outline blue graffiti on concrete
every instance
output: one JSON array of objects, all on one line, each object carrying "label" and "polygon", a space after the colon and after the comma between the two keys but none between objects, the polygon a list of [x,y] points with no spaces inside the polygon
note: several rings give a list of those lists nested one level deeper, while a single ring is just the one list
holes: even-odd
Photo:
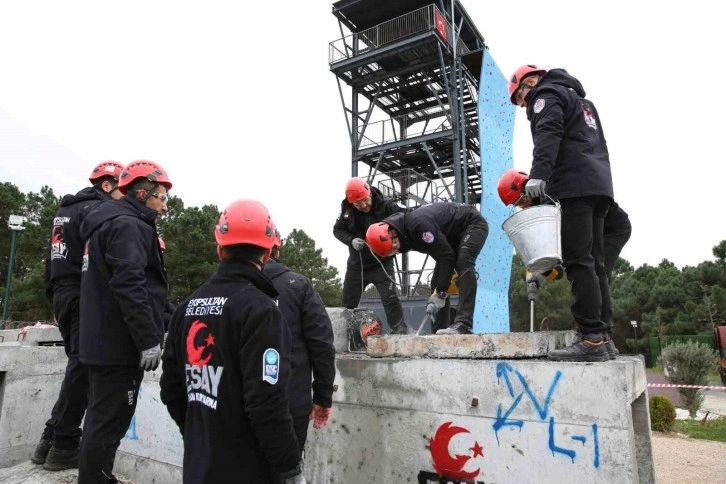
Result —
[{"label": "blue graffiti on concrete", "polygon": [[[532,403],[540,419],[545,422],[549,416],[549,433],[548,446],[553,455],[557,453],[568,456],[574,462],[577,454],[575,450],[559,446],[555,441],[555,417],[550,415],[550,404],[558,383],[562,376],[562,372],[557,370],[545,397],[540,401],[535,395],[525,377],[508,363],[502,362],[496,366],[496,374],[498,382],[504,382],[510,397],[514,399],[505,411],[501,402],[498,406],[496,418],[493,425],[498,445],[500,443],[498,431],[504,427],[518,427],[521,431],[524,426],[524,420],[513,419],[512,415],[526,395]],[[598,427],[594,422],[592,426],[592,438],[594,450],[593,466],[598,469],[600,465]],[[584,446],[588,439],[584,436],[577,435],[571,436],[571,440],[578,441]],[[515,396],[515,381],[519,381],[520,392]]]}]

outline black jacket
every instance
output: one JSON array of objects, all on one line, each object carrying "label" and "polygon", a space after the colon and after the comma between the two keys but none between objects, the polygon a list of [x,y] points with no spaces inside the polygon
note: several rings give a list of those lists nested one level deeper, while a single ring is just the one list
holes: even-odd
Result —
[{"label": "black jacket", "polygon": [[455,265],[457,256],[456,250],[463,235],[469,226],[474,225],[488,227],[487,222],[475,207],[471,205],[448,202],[438,202],[422,206],[408,213],[398,213],[386,218],[384,222],[388,224],[399,233],[400,253],[415,250],[429,255],[436,261],[438,269],[435,287],[437,291],[444,291],[448,289]]},{"label": "black jacket", "polygon": [[580,82],[562,69],[552,69],[546,73],[538,83],[527,95],[527,116],[530,121],[534,145],[532,168],[529,175],[531,179],[541,179],[547,181],[546,193],[556,199],[590,196],[605,196],[613,198],[613,188],[608,150],[600,119],[594,104],[585,98],[585,92]]},{"label": "black jacket", "polygon": [[358,210],[344,198],[341,204],[341,211],[334,225],[333,233],[336,238],[349,247],[349,255],[348,264],[360,265],[361,255],[363,267],[378,266],[378,263],[369,250],[364,249],[359,252],[352,247],[352,242],[356,237],[365,240],[367,230],[370,225],[380,222],[385,218],[395,213],[406,212],[405,208],[401,207],[392,200],[383,196],[379,189],[371,187],[372,208],[369,212],[365,213]]},{"label": "black jacket", "polygon": [[[288,389],[291,413],[295,415],[310,411],[312,403],[328,408],[332,406],[333,383],[335,376],[335,351],[333,341],[332,324],[324,305],[309,279],[290,270],[286,265],[270,258],[262,272],[271,279],[278,294],[278,305],[290,330],[292,339],[291,380]],[[311,369],[315,380],[311,380]],[[311,401],[311,383],[313,392]]]},{"label": "black jacket", "polygon": [[162,400],[184,437],[184,453],[183,470],[185,483],[206,483],[237,482],[267,484],[273,482],[274,471],[283,472],[293,469],[299,461],[300,454],[290,415],[286,390],[290,376],[290,333],[273,298],[278,296],[270,280],[249,263],[237,261],[222,261],[216,273],[179,306],[173,315],[163,355],[163,371],[160,382]]},{"label": "black jacket", "polygon": [[80,341],[79,357],[81,362],[92,365],[138,365],[141,351],[154,347],[162,341],[164,330],[164,314],[168,293],[167,281],[158,240],[155,221],[158,214],[134,197],[126,195],[119,200],[100,203],[88,214],[81,227],[82,238],[87,239],[82,270],[81,288],[83,296],[81,300]]},{"label": "black jacket", "polygon": [[93,207],[103,200],[112,200],[111,196],[98,188],[91,186],[83,189],[74,195],[68,194],[64,196],[54,217],[49,247],[45,262],[45,273],[44,284],[49,302],[53,305],[53,292],[57,289],[62,287],[66,290],[73,290],[80,294],[81,274],[81,266],[84,247],[84,241],[81,236],[80,227],[82,222]]}]

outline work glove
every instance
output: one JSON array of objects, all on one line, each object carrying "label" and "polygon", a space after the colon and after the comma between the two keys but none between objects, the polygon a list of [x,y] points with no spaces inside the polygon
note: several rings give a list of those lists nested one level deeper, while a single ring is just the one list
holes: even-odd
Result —
[{"label": "work glove", "polygon": [[310,420],[313,420],[313,427],[316,429],[321,429],[329,423],[332,418],[332,408],[324,407],[317,404],[313,404],[313,408],[310,415]]},{"label": "work glove", "polygon": [[366,245],[366,241],[360,238],[354,238],[352,242],[352,247],[357,251],[361,251]]},{"label": "work glove", "polygon": [[141,356],[139,367],[147,371],[152,371],[156,370],[159,365],[161,358],[162,352],[161,347],[158,343],[156,346],[142,351]]},{"label": "work glove", "polygon": [[306,484],[306,480],[303,474],[303,461],[301,458],[296,467],[286,472],[284,472],[279,475],[281,479],[283,484]]},{"label": "work glove", "polygon": [[440,309],[444,308],[446,301],[447,293],[442,291],[443,292],[433,294],[428,300],[426,309],[426,313],[432,316],[436,314]]},{"label": "work glove", "polygon": [[545,193],[546,181],[538,179],[529,179],[524,188],[526,197],[530,199],[542,199],[545,197]]}]

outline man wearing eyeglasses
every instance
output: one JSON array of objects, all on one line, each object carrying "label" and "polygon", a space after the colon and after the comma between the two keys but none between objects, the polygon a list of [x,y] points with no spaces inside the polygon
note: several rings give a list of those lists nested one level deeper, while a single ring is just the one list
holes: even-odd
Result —
[{"label": "man wearing eyeglasses", "polygon": [[154,371],[160,363],[168,287],[156,225],[157,218],[167,212],[168,191],[173,186],[166,172],[158,163],[140,160],[129,164],[120,175],[118,188],[124,195],[117,203],[102,202],[88,214],[81,227],[81,234],[86,240],[81,272],[80,325],[80,342],[79,359],[89,370],[89,400],[84,425],[80,452],[79,483],[115,482],[112,472],[116,451],[127,430],[135,411],[139,389],[145,371]]},{"label": "man wearing eyeglasses", "polygon": [[515,71],[508,84],[511,103],[526,109],[534,144],[532,167],[524,191],[528,198],[543,201],[547,199],[558,200],[562,210],[561,239],[563,260],[573,297],[571,311],[582,336],[572,345],[564,349],[551,351],[548,355],[552,361],[608,361],[608,321],[613,320],[609,287],[604,260],[604,222],[614,198],[608,149],[598,113],[593,103],[585,97],[586,93],[580,82],[563,69],[546,70],[534,65],[523,65]]},{"label": "man wearing eyeglasses", "polygon": [[81,433],[80,425],[87,406],[88,380],[87,368],[78,361],[79,335],[79,306],[81,279],[81,262],[83,254],[83,241],[80,234],[80,226],[88,212],[101,201],[117,199],[122,196],[118,189],[119,177],[125,167],[114,161],[105,161],[94,167],[88,179],[92,186],[84,188],[74,195],[70,194],[64,196],[54,218],[49,247],[45,263],[45,283],[46,293],[62,336],[68,360],[64,377],[58,397],[45,428],[31,458],[32,462],[44,465],[44,469],[54,471],[78,467],[79,444]]},{"label": "man wearing eyeglasses", "polygon": [[394,259],[387,257],[377,260],[366,246],[365,239],[366,231],[371,224],[379,222],[390,215],[407,210],[385,197],[379,190],[360,178],[353,178],[346,184],[346,197],[341,203],[341,211],[334,225],[334,236],[350,248],[343,285],[343,307],[354,310],[359,304],[363,291],[368,284],[374,284],[379,293],[388,324],[391,329],[391,334],[408,334],[408,329],[404,320],[403,312],[394,281]]}]

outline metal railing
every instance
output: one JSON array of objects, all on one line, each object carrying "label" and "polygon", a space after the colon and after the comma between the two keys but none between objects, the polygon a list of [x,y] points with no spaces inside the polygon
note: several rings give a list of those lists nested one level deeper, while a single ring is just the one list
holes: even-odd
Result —
[{"label": "metal railing", "polygon": [[376,146],[452,129],[449,118],[446,113],[440,110],[427,113],[420,113],[415,116],[409,115],[396,116],[389,119],[370,123],[366,126],[358,126],[358,134],[360,141],[360,148]]},{"label": "metal railing", "polygon": [[[329,43],[329,64],[331,64],[357,56],[376,49],[406,37],[432,30],[437,30],[441,38],[451,45],[452,29],[450,24],[445,17],[435,5],[431,4],[377,25],[365,30],[334,41]],[[457,42],[457,54],[469,53],[469,49],[462,42]]]}]

